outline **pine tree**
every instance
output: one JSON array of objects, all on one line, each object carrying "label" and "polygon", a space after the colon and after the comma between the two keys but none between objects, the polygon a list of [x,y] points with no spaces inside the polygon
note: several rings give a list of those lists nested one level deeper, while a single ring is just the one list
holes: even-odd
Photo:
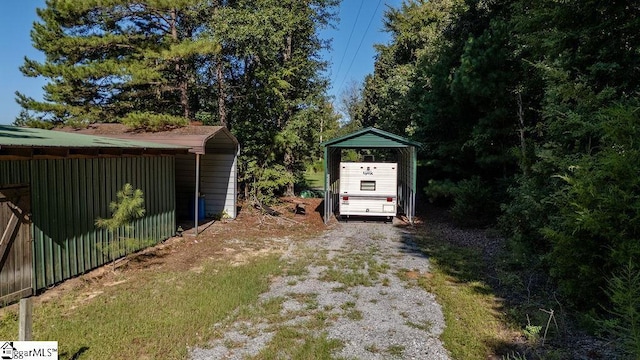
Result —
[{"label": "pine tree", "polygon": [[123,0],[106,2],[97,0],[75,1],[47,0],[45,8],[37,9],[41,22],[35,23],[31,35],[34,47],[47,55],[43,64],[27,58],[20,70],[27,76],[42,76],[50,80],[45,89],[44,101],[37,101],[22,94],[17,94],[18,101],[25,111],[21,118],[23,122],[32,120],[79,125],[96,122],[124,122],[136,127],[149,127],[155,129],[168,125],[181,125],[194,118],[197,93],[192,88],[196,70],[193,64],[197,57],[219,52],[219,45],[201,36],[202,4],[199,0],[174,2],[155,0],[142,3]]}]

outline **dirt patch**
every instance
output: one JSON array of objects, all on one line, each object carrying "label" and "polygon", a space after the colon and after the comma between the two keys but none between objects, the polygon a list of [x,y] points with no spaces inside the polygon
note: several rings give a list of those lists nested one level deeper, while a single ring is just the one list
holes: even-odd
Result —
[{"label": "dirt patch", "polygon": [[[199,272],[203,269],[201,265],[204,260],[225,260],[239,265],[246,262],[252,257],[285,250],[284,245],[268,239],[280,239],[284,238],[303,239],[317,234],[326,229],[320,212],[322,199],[314,198],[283,198],[280,203],[271,207],[280,214],[276,216],[265,215],[248,204],[241,203],[237,218],[232,220],[206,221],[199,227],[199,235],[195,236],[194,229],[184,225],[183,237],[173,237],[157,245],[133,254],[119,263],[114,273],[111,263],[46,289],[33,298],[36,304],[53,301],[69,295],[74,297],[73,302],[83,303],[94,298],[96,294],[116,284],[122,284],[132,277],[148,277],[158,272],[187,271]],[[0,309],[0,316],[9,311],[17,311],[17,303],[10,306]],[[305,209],[305,213],[296,212],[296,206],[303,203]]]}]

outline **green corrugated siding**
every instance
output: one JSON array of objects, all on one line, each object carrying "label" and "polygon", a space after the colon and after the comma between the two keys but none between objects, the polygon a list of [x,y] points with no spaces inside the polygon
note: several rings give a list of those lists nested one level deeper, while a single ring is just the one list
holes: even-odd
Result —
[{"label": "green corrugated siding", "polygon": [[123,242],[122,238],[129,237],[148,240],[156,243],[173,235],[175,231],[175,157],[141,157],[85,158],[51,160],[47,159],[24,161],[0,161],[0,184],[31,184],[32,212],[34,251],[34,285],[36,289],[41,289],[105,264],[111,259],[99,249],[114,238],[107,230],[97,229],[94,224],[97,217],[110,217],[109,204],[115,200],[117,191],[127,182],[144,191],[146,216],[136,221],[131,229],[120,231],[115,241]]},{"label": "green corrugated siding", "polygon": [[0,186],[6,185],[25,184],[29,184],[30,180],[30,172],[29,170],[30,164],[28,160],[21,161],[15,160],[0,160]]}]

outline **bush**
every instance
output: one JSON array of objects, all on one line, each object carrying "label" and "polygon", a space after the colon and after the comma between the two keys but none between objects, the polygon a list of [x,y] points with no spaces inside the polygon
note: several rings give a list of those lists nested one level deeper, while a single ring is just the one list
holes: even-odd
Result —
[{"label": "bush", "polygon": [[458,182],[453,191],[453,205],[450,210],[451,214],[455,221],[464,226],[471,226],[475,227],[488,225],[495,220],[499,210],[498,202],[495,198],[494,192],[490,186],[477,177],[472,178]]},{"label": "bush", "polygon": [[640,116],[634,107],[620,107],[616,106],[600,112],[602,139],[599,153],[583,155],[573,161],[566,174],[556,176],[566,182],[552,199],[556,210],[549,224],[543,231],[552,246],[547,258],[552,274],[557,280],[561,290],[581,308],[586,309],[597,307],[607,300],[603,290],[606,286],[605,274],[615,273],[625,266],[630,258],[640,258],[640,179],[640,144],[637,140],[640,135]]}]

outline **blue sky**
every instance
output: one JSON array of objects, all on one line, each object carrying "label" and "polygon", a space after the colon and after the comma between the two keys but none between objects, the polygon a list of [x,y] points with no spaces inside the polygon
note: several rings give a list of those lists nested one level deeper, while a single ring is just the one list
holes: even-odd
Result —
[{"label": "blue sky", "polygon": [[[322,32],[322,38],[333,38],[332,49],[323,53],[323,57],[330,63],[327,73],[332,85],[328,93],[337,99],[342,91],[353,81],[361,82],[367,74],[372,73],[375,54],[372,44],[389,42],[389,36],[381,31],[384,11],[389,7],[398,7],[403,0],[343,0],[340,6],[338,15],[340,19],[336,29],[328,29]],[[20,108],[15,101],[14,93],[17,91],[37,99],[42,99],[42,86],[46,83],[45,79],[24,77],[19,70],[25,56],[40,61],[44,59],[44,55],[31,46],[30,33],[33,23],[37,21],[36,8],[44,6],[44,0],[3,0],[0,16],[0,33],[4,35],[0,43],[0,124],[11,124],[19,113]]]}]

